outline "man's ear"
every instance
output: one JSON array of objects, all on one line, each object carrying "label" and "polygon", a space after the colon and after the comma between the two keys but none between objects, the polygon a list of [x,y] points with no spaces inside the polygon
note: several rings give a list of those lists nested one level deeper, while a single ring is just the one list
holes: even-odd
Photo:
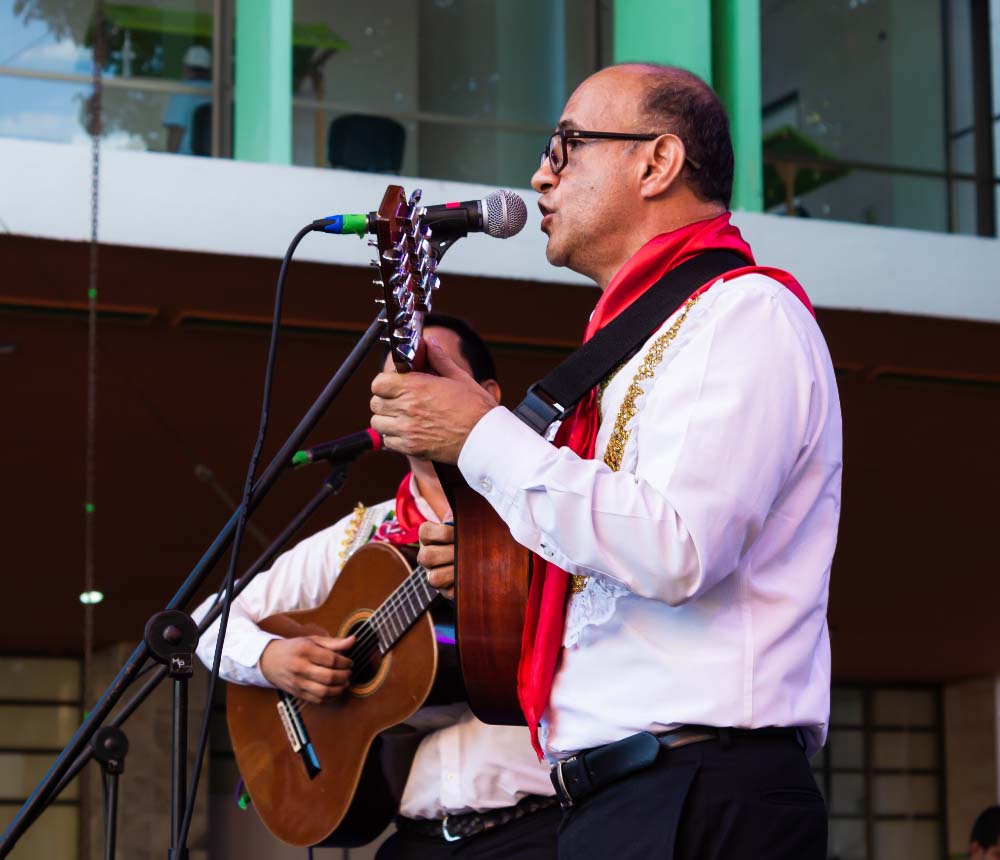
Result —
[{"label": "man's ear", "polygon": [[501,400],[501,390],[499,385],[494,379],[488,379],[481,383],[481,385],[499,404]]},{"label": "man's ear", "polygon": [[684,145],[678,136],[669,133],[661,135],[652,142],[645,164],[645,172],[641,180],[640,189],[641,196],[648,199],[658,197],[668,191],[677,180],[684,167],[686,153]]}]

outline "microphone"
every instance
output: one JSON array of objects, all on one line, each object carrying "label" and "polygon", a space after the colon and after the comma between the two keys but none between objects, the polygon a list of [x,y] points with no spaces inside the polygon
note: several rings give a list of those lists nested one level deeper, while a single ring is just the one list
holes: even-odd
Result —
[{"label": "microphone", "polygon": [[[527,206],[520,196],[509,190],[493,191],[483,199],[469,201],[440,204],[419,209],[423,224],[431,226],[433,240],[461,238],[471,232],[483,232],[493,237],[504,239],[514,236],[524,227],[527,219]],[[360,236],[375,232],[375,213],[365,214],[347,214],[330,216],[313,222],[313,230],[337,234],[352,234]]]},{"label": "microphone", "polygon": [[368,451],[380,451],[383,447],[383,437],[373,429],[369,428],[342,437],[338,439],[298,451],[293,455],[291,465],[298,467],[321,461],[328,461],[335,464],[349,462]]}]

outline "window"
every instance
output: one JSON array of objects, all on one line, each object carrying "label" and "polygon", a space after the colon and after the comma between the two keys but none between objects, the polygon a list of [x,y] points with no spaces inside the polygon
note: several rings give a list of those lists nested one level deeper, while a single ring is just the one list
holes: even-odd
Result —
[{"label": "window", "polygon": [[339,0],[294,0],[295,27],[313,33],[315,46],[293,44],[293,163],[524,187],[537,166],[538,157],[570,91],[599,65],[601,48],[598,36],[600,11],[598,2],[567,3],[563,0],[390,0],[377,4],[357,4]]},{"label": "window", "polygon": [[[991,86],[982,70],[982,54],[997,64],[998,46],[987,37],[976,42],[972,34],[989,23],[974,20],[970,0],[762,0],[761,14],[765,208],[769,211],[847,221],[934,230],[975,233],[991,222],[987,235],[995,235],[996,158],[973,158],[977,83]],[[977,195],[978,183],[986,182],[988,206]]]},{"label": "window", "polygon": [[946,855],[943,804],[943,765],[941,723],[941,696],[938,688],[886,688],[834,687],[832,696],[830,729],[827,745],[813,760],[814,771],[829,808],[829,857],[841,860],[890,860],[903,856],[913,860],[935,860]]},{"label": "window", "polygon": [[[212,0],[164,0],[154,3],[105,3],[105,35],[107,50],[103,100],[104,144],[111,147],[208,155],[211,151],[212,71]],[[92,69],[93,4],[58,0],[0,0],[0,135],[67,143],[87,142]]]},{"label": "window", "polygon": [[[5,829],[78,727],[81,720],[80,691],[80,665],[79,660],[7,657],[0,657],[0,733],[5,745],[0,751],[0,829]],[[74,858],[78,856],[79,824],[79,786],[75,779],[18,842],[17,856]]]}]

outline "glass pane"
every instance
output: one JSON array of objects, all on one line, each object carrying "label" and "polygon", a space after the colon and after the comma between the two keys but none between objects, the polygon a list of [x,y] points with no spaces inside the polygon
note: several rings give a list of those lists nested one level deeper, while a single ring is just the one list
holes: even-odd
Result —
[{"label": "glass pane", "polygon": [[[299,164],[523,186],[537,167],[539,154],[569,92],[596,67],[598,4],[579,4],[569,16],[564,0],[482,0],[474,3],[451,0],[387,0],[378,4],[349,3],[344,0],[295,0],[293,35],[293,162]],[[433,40],[415,37],[433,33]],[[446,62],[440,46],[447,46]]]},{"label": "glass pane", "polygon": [[[10,855],[10,860],[35,860],[35,858],[57,858],[69,860],[78,857],[79,812],[77,806],[55,805],[45,810],[34,824],[23,835]],[[0,829],[5,829],[19,809],[19,805],[0,804]]]},{"label": "glass pane", "polygon": [[83,110],[90,93],[89,85],[8,77],[0,75],[0,136],[39,140],[51,142],[86,144],[89,140],[85,122],[81,121]]},{"label": "glass pane", "polygon": [[945,140],[945,81],[939,0],[884,0],[880,2],[829,2],[825,0],[800,0],[794,3],[762,2],[762,102],[765,107],[765,135],[778,122],[793,129],[802,153],[892,165],[943,169]]},{"label": "glass pane", "polygon": [[830,814],[849,815],[863,815],[865,811],[865,797],[864,776],[860,774],[839,774],[835,773],[831,776],[829,806]]},{"label": "glass pane", "polygon": [[829,822],[828,856],[840,860],[866,860],[866,848],[865,825],[864,821],[854,820],[834,819]]},{"label": "glass pane", "polygon": [[42,699],[75,702],[80,698],[80,664],[77,660],[9,657],[1,657],[0,662],[0,698],[13,699]]},{"label": "glass pane", "polygon": [[66,744],[80,724],[80,711],[78,707],[66,705],[42,706],[9,706],[0,706],[0,736],[7,748],[60,748]]},{"label": "glass pane", "polygon": [[[169,147],[168,123],[177,126],[175,149],[200,154],[210,154],[211,113],[204,117],[204,122],[196,121],[193,107],[211,102],[192,92],[150,92],[130,89],[107,88],[103,97],[104,145],[110,148],[167,151]],[[0,76],[0,136],[89,145],[88,118],[87,114],[91,90],[90,85]]]},{"label": "glass pane", "polygon": [[875,725],[890,725],[924,727],[935,727],[937,723],[936,697],[932,690],[880,690],[873,693],[873,721]]},{"label": "glass pane", "polygon": [[873,737],[873,765],[877,768],[924,769],[938,767],[938,737],[936,733],[882,732],[874,732]]},{"label": "glass pane", "polygon": [[91,74],[90,48],[84,45],[84,37],[91,20],[92,3],[59,2],[55,3],[20,2],[16,0],[0,0],[0,67],[68,74]]},{"label": "glass pane", "polygon": [[[947,231],[949,224],[949,207],[948,186],[944,179],[899,175],[849,168],[838,169],[834,171],[798,170],[793,176],[793,215],[800,217],[815,217],[859,223],[941,231]],[[777,165],[765,164],[765,207],[773,214],[787,214],[785,181],[779,172],[785,163],[779,159]]]},{"label": "glass pane", "polygon": [[840,768],[859,768],[864,767],[864,739],[863,732],[859,730],[834,730],[829,733],[827,745],[830,766],[835,769]]},{"label": "glass pane", "polygon": [[874,809],[877,815],[935,815],[939,813],[937,778],[932,776],[917,776],[876,776],[873,781]]},{"label": "glass pane", "polygon": [[[935,230],[949,230],[948,193],[944,179],[904,176],[861,170],[856,164],[945,171],[949,141],[941,0],[883,0],[879,2],[828,2],[824,0],[801,0],[795,3],[766,0],[761,4],[762,90],[766,209],[814,217]],[[855,166],[840,167],[839,161],[855,162]]]},{"label": "glass pane", "polygon": [[831,702],[830,725],[835,728],[842,725],[859,726],[863,721],[863,695],[861,689],[834,687],[831,691]]},{"label": "glass pane", "polygon": [[902,857],[908,860],[939,860],[942,856],[942,851],[939,822],[931,821],[887,821],[875,823],[875,859],[880,860],[897,860]]},{"label": "glass pane", "polygon": [[[36,787],[53,763],[56,757],[52,754],[10,753],[0,753],[0,797],[11,799],[26,799]],[[72,800],[78,798],[78,779],[74,779],[60,795],[60,800]]]},{"label": "glass pane", "polygon": [[[110,77],[137,77],[182,80],[211,79],[212,0],[159,0],[154,4],[105,4],[105,37],[109,53],[104,74]],[[21,0],[0,0],[0,67],[90,76],[92,69],[92,2],[25,2]]]}]

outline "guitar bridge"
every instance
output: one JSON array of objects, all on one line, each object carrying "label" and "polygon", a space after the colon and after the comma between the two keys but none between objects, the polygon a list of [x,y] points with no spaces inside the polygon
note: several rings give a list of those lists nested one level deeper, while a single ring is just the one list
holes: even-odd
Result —
[{"label": "guitar bridge", "polygon": [[278,696],[277,710],[288,740],[293,752],[297,753],[302,760],[310,779],[314,778],[322,769],[310,740],[304,724],[295,705],[295,700],[286,693],[279,691]]}]

